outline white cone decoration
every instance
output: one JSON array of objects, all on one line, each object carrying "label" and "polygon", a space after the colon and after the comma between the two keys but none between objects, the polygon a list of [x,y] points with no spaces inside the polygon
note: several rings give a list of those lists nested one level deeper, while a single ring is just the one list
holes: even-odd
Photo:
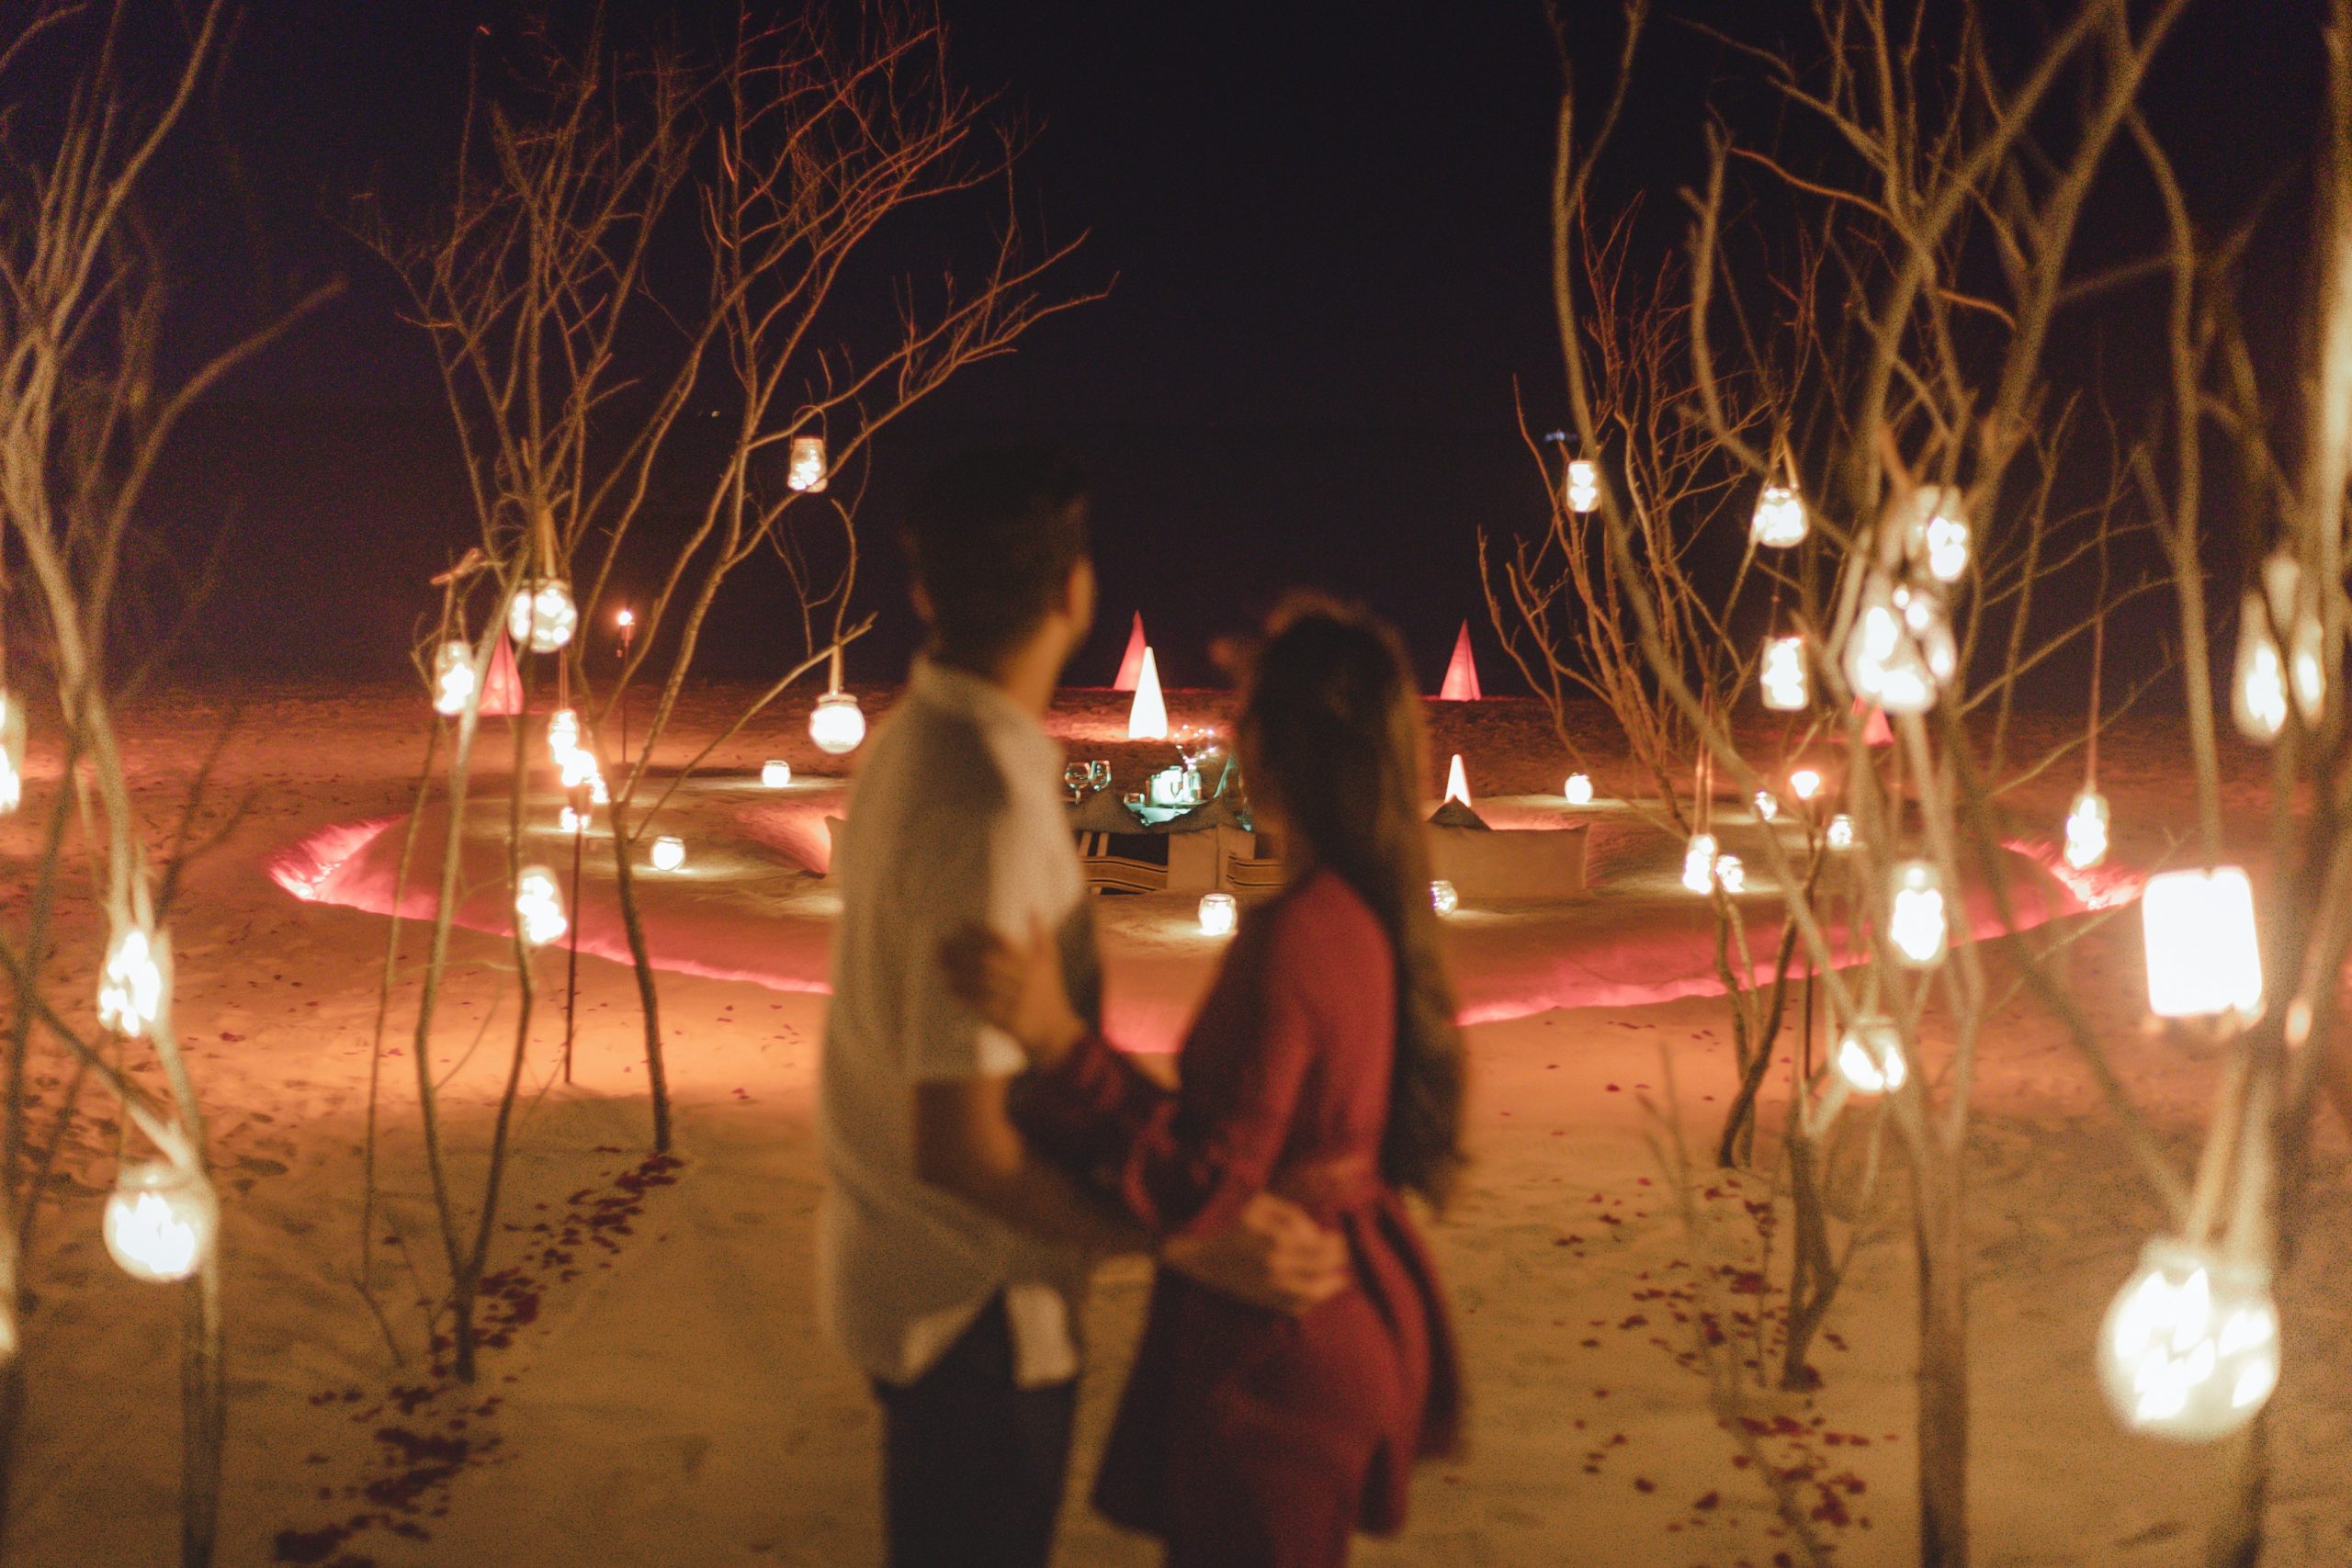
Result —
[{"label": "white cone decoration", "polygon": [[26,718],[20,701],[6,689],[0,687],[0,816],[15,812],[21,806],[23,772],[26,746]]},{"label": "white cone decoration", "polygon": [[2162,873],[2148,879],[2140,900],[2151,1012],[2161,1018],[2201,1018],[2233,1014],[2250,1019],[2261,1012],[2264,984],[2251,884],[2243,869],[2229,867]]},{"label": "white cone decoration", "polygon": [[842,690],[820,695],[810,716],[809,731],[812,741],[828,755],[843,755],[857,749],[866,735],[866,721],[855,696]]},{"label": "white cone decoration", "polygon": [[1450,880],[1438,879],[1430,884],[1432,908],[1439,916],[1452,915],[1457,908],[1459,902],[1458,893],[1453,884]]},{"label": "white cone decoration", "polygon": [[568,581],[553,577],[525,581],[509,604],[508,633],[516,644],[526,646],[530,651],[543,653],[560,649],[571,641],[577,626],[577,611]]},{"label": "white cone decoration", "polygon": [[1857,1017],[1841,1038],[1833,1062],[1838,1074],[1854,1092],[1871,1095],[1892,1092],[1901,1088],[1907,1078],[1908,1070],[1899,1030],[1891,1018],[1875,1014]]},{"label": "white cone decoration", "polygon": [[1203,896],[1197,907],[1198,920],[1202,932],[1212,937],[1228,935],[1235,930],[1238,922],[1238,908],[1236,899],[1230,893],[1212,892]]},{"label": "white cone decoration", "polygon": [[1940,874],[1932,863],[1915,859],[1897,863],[1891,874],[1888,939],[1899,961],[1909,967],[1930,968],[1941,963],[1948,953],[1950,938],[1947,904]]},{"label": "white cone decoration", "polygon": [[2212,1441],[2240,1428],[2260,1410],[2276,1386],[2279,1367],[2279,1326],[2267,1269],[2252,1261],[2234,1261],[2186,1241],[2159,1238],[2146,1244],[2136,1272],[2119,1293],[2102,1324],[2098,1364],[2103,1390],[2120,1420],[2132,1430],[2182,1441]]},{"label": "white cone decoration", "polygon": [[763,787],[774,789],[785,788],[792,783],[792,773],[789,761],[772,758],[762,764],[761,782]]},{"label": "white cone decoration", "polygon": [[541,864],[523,867],[516,881],[515,908],[521,935],[527,945],[538,948],[560,940],[570,929],[560,885],[553,872]]},{"label": "white cone decoration", "polygon": [[1169,733],[1168,717],[1153,650],[1148,646],[1144,652],[1129,717],[1128,735],[1130,739],[1167,739]]},{"label": "white cone decoration", "polygon": [[453,639],[443,643],[436,651],[434,687],[434,707],[437,714],[451,717],[461,714],[474,696],[477,683],[472,663],[472,650],[465,641]]},{"label": "white cone decoration", "polygon": [[1697,833],[1690,838],[1687,845],[1681,877],[1682,884],[1689,891],[1702,895],[1711,892],[1714,885],[1714,870],[1718,851],[1716,840],[1710,833]]},{"label": "white cone decoration", "polygon": [[1594,787],[1589,775],[1578,772],[1568,776],[1564,788],[1564,795],[1567,804],[1579,807],[1590,805],[1594,798]]},{"label": "white cone decoration", "polygon": [[806,493],[819,493],[826,490],[828,483],[828,457],[826,441],[822,435],[805,434],[794,436],[790,442],[786,482],[792,491]]},{"label": "white cone decoration", "polygon": [[1566,470],[1566,491],[1569,509],[1577,514],[1589,514],[1597,510],[1600,504],[1598,465],[1590,459],[1577,458],[1569,461]]},{"label": "white cone decoration", "polygon": [[2074,799],[2064,823],[2064,857],[2067,864],[2080,871],[2097,865],[2106,857],[2109,845],[2109,808],[2107,800],[2095,790],[2086,789]]},{"label": "white cone decoration", "polygon": [[682,839],[673,835],[658,836],[650,853],[650,863],[655,869],[663,872],[674,872],[682,868],[685,860],[685,850]]},{"label": "white cone decoration", "polygon": [[135,1279],[152,1282],[171,1282],[187,1279],[202,1266],[213,1248],[218,1226],[218,1201],[204,1178],[168,1160],[125,1166],[107,1203],[103,1222],[104,1243],[118,1265]]},{"label": "white cone decoration", "polygon": [[1462,756],[1457,753],[1452,755],[1444,797],[1445,802],[1458,802],[1466,807],[1471,807],[1473,803],[1466,781],[1466,772]]},{"label": "white cone decoration", "polygon": [[143,1035],[159,1018],[168,981],[169,958],[168,937],[133,925],[119,929],[112,939],[100,977],[97,1009],[101,1025],[129,1039]]},{"label": "white cone decoration", "polygon": [[1803,542],[1809,530],[1809,522],[1803,500],[1792,486],[1768,483],[1761,491],[1751,520],[1751,536],[1756,545],[1775,548],[1790,548]]}]

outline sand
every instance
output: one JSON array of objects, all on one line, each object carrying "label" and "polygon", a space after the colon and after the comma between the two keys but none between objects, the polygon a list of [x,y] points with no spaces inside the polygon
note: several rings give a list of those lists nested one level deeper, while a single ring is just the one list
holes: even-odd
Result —
[{"label": "sand", "polygon": [[[539,1015],[487,1317],[499,1332],[470,1389],[438,1372],[417,1303],[441,1277],[414,1123],[413,1063],[394,1019],[371,1280],[384,1327],[359,1292],[359,1163],[383,917],[289,895],[267,872],[271,855],[327,828],[403,812],[424,734],[412,694],[274,691],[245,703],[212,781],[223,840],[189,870],[175,914],[178,1022],[192,1049],[224,1187],[232,1404],[222,1562],[865,1565],[878,1561],[871,1402],[814,1326],[808,1233],[819,1185],[810,1103],[824,998],[749,979],[669,973],[661,993],[678,1110],[678,1165],[650,1164],[633,977],[620,964],[583,956],[574,1083],[555,1078],[561,1017]],[[1724,1003],[1689,996],[1649,1005],[1549,1010],[1475,1028],[1474,1179],[1433,1233],[1457,1304],[1475,1404],[1470,1450],[1421,1474],[1408,1533],[1359,1552],[1367,1565],[1765,1564],[1790,1551],[1755,1461],[1788,1473],[1842,1564],[1910,1561],[1912,1307],[1902,1180],[1890,1166],[1816,1359],[1824,1383],[1808,1397],[1747,1389],[1747,1434],[1723,1427],[1698,1353],[1708,1321],[1744,1359],[1773,1344],[1770,1183],[1706,1163],[1730,1077]],[[1979,1071],[1971,1217],[1978,1562],[2193,1563],[2220,1480],[2219,1455],[2119,1435],[2094,1388],[2097,1320],[2157,1218],[2083,1068],[2037,1010],[2013,999],[1987,1032]],[[172,1560],[177,1421],[175,1294],[122,1277],[96,1239],[117,1134],[104,1103],[85,1095],[26,1266],[37,1303],[24,1325],[31,1399],[6,1554],[12,1564],[153,1564]],[[2280,1287],[2289,1356],[2274,1414],[2273,1563],[2352,1562],[2352,1503],[2341,1480],[2352,1393],[2339,1266],[2352,1235],[2342,1133],[2330,1124],[2308,1244]],[[2217,1066],[2141,1032],[2136,921],[2126,912],[2084,935],[2072,959],[2120,1070],[2184,1168],[2195,1147]],[[513,1019],[504,943],[461,931],[460,973],[434,1055],[469,1191]],[[2104,767],[2123,858],[2152,864],[2188,818],[2175,731],[2152,722],[2109,739]],[[1565,754],[1532,705],[1496,702],[1437,711],[1440,749],[1464,750],[1482,794],[1554,791]],[[144,805],[167,813],[233,705],[201,692],[141,704],[123,726]],[[1107,1266],[1094,1295],[1080,1467],[1099,1442],[1141,1307],[1144,1270]],[[822,775],[796,707],[720,751],[712,767],[746,773],[770,754]],[[1057,716],[1075,754],[1135,763],[1113,701],[1073,695]],[[1146,1564],[1153,1551],[1089,1516],[1072,1487],[1062,1562]],[[1171,937],[1163,961],[1142,941],[1129,978],[1175,1008],[1207,964]],[[96,928],[76,895],[53,983],[69,998],[88,992]],[[2259,759],[2233,752],[2231,818],[2251,855],[2264,829]],[[794,829],[783,823],[722,852],[793,886]],[[2014,801],[2022,828],[2055,819],[2076,780],[2064,763]],[[689,705],[673,761],[715,730],[732,694],[708,691]],[[48,1056],[33,1066],[44,1119],[60,1105],[65,1071]],[[22,867],[31,813],[0,823],[0,860]],[[0,921],[23,919],[23,877],[0,870]],[[1851,1118],[1845,1170],[1853,1188],[1869,1126]],[[1176,716],[1215,716],[1213,698],[1176,694]],[[1602,794],[1633,792],[1621,760],[1602,769]],[[1675,1169],[1678,1125],[1697,1164]]]}]

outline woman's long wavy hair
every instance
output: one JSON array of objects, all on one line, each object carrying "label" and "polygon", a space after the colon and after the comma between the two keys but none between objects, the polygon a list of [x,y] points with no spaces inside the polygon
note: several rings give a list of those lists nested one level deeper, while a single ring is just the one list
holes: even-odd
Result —
[{"label": "woman's long wavy hair", "polygon": [[1396,1025],[1389,1111],[1381,1148],[1381,1174],[1394,1188],[1413,1190],[1442,1205],[1465,1159],[1461,1145],[1466,1064],[1452,987],[1442,963],[1421,809],[1426,746],[1421,705],[1400,640],[1391,627],[1368,613],[1326,600],[1301,598],[1278,608],[1250,665],[1238,725],[1239,750],[1251,793],[1275,805],[1315,863],[1340,875],[1368,903],[1390,938],[1396,963]]}]

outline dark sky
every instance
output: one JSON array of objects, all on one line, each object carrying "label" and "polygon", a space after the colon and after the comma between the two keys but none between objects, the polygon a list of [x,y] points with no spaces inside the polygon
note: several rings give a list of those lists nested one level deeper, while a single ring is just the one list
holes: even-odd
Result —
[{"label": "dark sky", "polygon": [[[1537,0],[946,0],[964,78],[1024,108],[1040,130],[1023,174],[1028,211],[1053,235],[1091,231],[1070,283],[1115,282],[1109,299],[1045,323],[1014,356],[978,367],[878,447],[870,497],[874,544],[911,479],[943,451],[1004,429],[1059,434],[1094,471],[1105,626],[1072,679],[1107,680],[1130,610],[1143,610],[1171,680],[1208,679],[1204,645],[1296,582],[1362,596],[1403,625],[1432,683],[1459,621],[1476,621],[1490,685],[1506,683],[1477,597],[1476,530],[1529,526],[1543,501],[1515,426],[1514,385],[1523,388],[1539,430],[1559,423],[1544,209],[1556,72]],[[238,381],[190,434],[161,499],[196,536],[228,529],[227,581],[201,623],[200,657],[218,665],[295,672],[397,668],[430,594],[424,581],[472,531],[422,334],[401,321],[391,280],[334,221],[359,189],[412,209],[440,187],[454,143],[469,50],[516,25],[513,5],[443,0],[253,0],[224,75],[163,197],[192,206],[194,319],[219,323],[295,280],[341,275],[346,295]],[[2219,222],[2284,171],[2283,225],[2297,225],[2320,66],[2312,0],[2202,0],[2150,96],[2204,212]],[[1668,19],[1626,126],[1611,199],[1642,193],[1662,244],[1698,146],[1700,96],[1713,82],[1740,92],[1745,66]],[[744,581],[711,666],[752,674],[774,667],[768,581]],[[892,571],[876,570],[867,594],[887,623],[854,676],[892,678],[912,635]],[[2301,309],[2291,270],[2263,277],[2254,304],[2290,339]],[[2129,254],[2145,204],[2120,188],[2092,242]],[[1778,27],[1776,0],[1668,4],[1665,12]],[[641,6],[615,10],[626,26],[707,28],[706,9]],[[944,228],[898,237],[907,260],[957,238]]]}]

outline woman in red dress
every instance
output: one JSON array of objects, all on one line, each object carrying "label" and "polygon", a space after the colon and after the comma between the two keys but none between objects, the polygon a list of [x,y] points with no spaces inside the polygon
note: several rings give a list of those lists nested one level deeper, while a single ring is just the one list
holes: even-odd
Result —
[{"label": "woman in red dress", "polygon": [[1039,1149],[1097,1175],[1132,1216],[1164,1239],[1215,1235],[1258,1192],[1287,1196],[1347,1238],[1351,1285],[1295,1316],[1250,1306],[1165,1269],[1156,1278],[1148,1323],[1093,1494],[1106,1517],[1164,1540],[1169,1568],[1339,1568],[1356,1529],[1388,1534],[1403,1525],[1411,1463],[1453,1444],[1462,1404],[1453,1344],[1433,1266],[1398,1193],[1442,1201],[1459,1165],[1464,1059],[1439,944],[1419,807],[1424,756],[1420,705],[1395,633],[1368,616],[1319,604],[1278,615],[1248,683],[1236,739],[1258,826],[1280,844],[1287,879],[1282,893],[1245,919],[1179,1058],[1181,1089],[1165,1090],[1081,1023],[1061,991],[1061,967],[1046,942],[1023,951],[975,932],[948,955],[956,984],[979,1012],[1022,1042],[1034,1067],[1017,1086],[1016,1120]]}]

